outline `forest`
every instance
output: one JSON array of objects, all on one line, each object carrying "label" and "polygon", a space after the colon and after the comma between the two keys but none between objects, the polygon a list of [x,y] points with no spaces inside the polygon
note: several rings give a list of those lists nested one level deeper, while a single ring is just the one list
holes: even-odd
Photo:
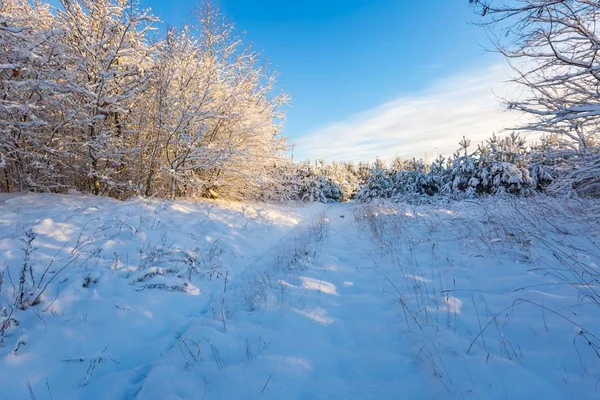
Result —
[{"label": "forest", "polygon": [[513,63],[517,83],[527,88],[527,97],[505,101],[508,108],[533,115],[534,121],[479,144],[462,137],[456,154],[431,160],[392,160],[360,163],[313,161],[295,162],[288,155],[289,145],[282,133],[288,96],[276,90],[276,74],[261,62],[260,54],[244,43],[231,24],[209,3],[195,9],[195,25],[169,29],[140,4],[129,1],[62,1],[58,9],[43,1],[3,0],[0,27],[0,131],[0,190],[4,192],[25,191],[63,193],[74,190],[123,199],[138,196],[169,198],[217,197],[235,199],[331,201],[412,196],[510,194],[527,195],[546,191],[557,194],[573,192],[586,196],[598,196],[598,121],[600,114],[596,49],[600,44],[594,28],[599,9],[593,1],[570,2],[549,8],[540,7],[539,15],[532,15],[524,2],[523,10],[503,9],[471,1],[473,7],[482,15],[481,25],[505,39],[492,44]]}]

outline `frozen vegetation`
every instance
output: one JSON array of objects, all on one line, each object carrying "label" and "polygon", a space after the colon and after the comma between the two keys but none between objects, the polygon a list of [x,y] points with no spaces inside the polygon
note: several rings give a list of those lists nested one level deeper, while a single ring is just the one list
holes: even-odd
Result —
[{"label": "frozen vegetation", "polygon": [[523,97],[506,101],[507,107],[534,117],[510,133],[492,136],[481,144],[462,138],[455,154],[430,160],[379,160],[360,163],[292,160],[284,153],[290,148],[281,133],[287,94],[275,92],[276,78],[207,0],[195,11],[196,26],[161,30],[161,22],[135,1],[99,0],[52,1],[0,0],[0,400],[27,399],[526,399],[600,399],[600,204],[599,91],[600,6],[594,0],[554,0],[470,1],[499,51],[514,62],[515,81],[524,88]]},{"label": "frozen vegetation", "polygon": [[80,398],[171,399],[200,398],[533,398],[595,398],[600,377],[599,238],[600,233],[599,208],[595,201],[559,201],[544,197],[526,200],[514,198],[413,205],[389,202],[273,205],[245,203],[167,201],[135,199],[124,202],[91,196],[33,195],[3,195],[0,199],[0,260],[2,329],[0,335],[0,399]]}]

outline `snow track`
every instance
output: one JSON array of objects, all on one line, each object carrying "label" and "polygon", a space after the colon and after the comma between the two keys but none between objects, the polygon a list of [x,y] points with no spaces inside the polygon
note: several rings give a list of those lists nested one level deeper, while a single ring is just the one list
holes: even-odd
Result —
[{"label": "snow track", "polygon": [[[499,398],[595,398],[600,369],[594,351],[600,326],[598,308],[589,301],[599,288],[584,277],[566,285],[565,267],[592,275],[598,264],[598,219],[585,213],[586,204],[573,204],[559,212],[552,203],[526,203],[520,210],[515,202],[412,206],[381,204],[350,204],[283,206],[148,201],[139,199],[123,203],[108,199],[72,196],[28,195],[0,197],[0,271],[4,280],[0,292],[4,329],[0,351],[0,400],[29,398],[110,399],[410,399]],[[38,285],[58,273],[41,297],[41,303],[14,310],[14,297],[22,265],[33,265],[33,279]]]},{"label": "snow track", "polygon": [[[326,211],[325,220],[329,232],[315,258],[313,266],[281,279],[287,291],[289,308],[269,310],[257,316],[248,315],[248,319],[268,328],[268,337],[272,338],[269,353],[258,362],[255,368],[236,374],[235,385],[221,387],[216,398],[234,398],[239,392],[258,395],[257,388],[270,377],[268,385],[262,393],[262,397],[275,399],[288,398],[371,398],[376,399],[393,398],[407,387],[407,378],[414,373],[410,361],[403,356],[397,323],[397,310],[393,300],[382,295],[384,279],[373,269],[372,244],[360,238],[350,205],[333,205]],[[262,380],[250,378],[257,370],[264,371]]]}]

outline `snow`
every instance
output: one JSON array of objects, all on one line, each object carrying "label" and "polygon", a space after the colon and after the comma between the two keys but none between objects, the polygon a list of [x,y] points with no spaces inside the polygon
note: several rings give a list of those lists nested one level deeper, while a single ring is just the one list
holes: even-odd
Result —
[{"label": "snow", "polygon": [[[600,226],[593,203],[545,199],[485,199],[414,206],[381,202],[365,204],[281,204],[167,201],[137,198],[124,202],[90,195],[0,195],[0,305],[10,312],[22,265],[32,264],[36,287],[49,282],[39,304],[15,310],[0,347],[0,399],[44,398],[65,399],[202,399],[258,398],[273,399],[596,398],[600,366],[594,350],[600,330],[597,280]],[[34,237],[29,250],[24,240]]]},{"label": "snow", "polygon": [[19,68],[19,65],[15,64],[0,64],[0,70],[15,69]]}]

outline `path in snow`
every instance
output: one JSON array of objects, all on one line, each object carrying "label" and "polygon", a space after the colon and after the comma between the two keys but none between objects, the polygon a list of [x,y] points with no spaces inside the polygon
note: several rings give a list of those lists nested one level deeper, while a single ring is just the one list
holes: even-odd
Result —
[{"label": "path in snow", "polygon": [[[300,385],[308,398],[312,394],[322,398],[392,398],[408,388],[402,386],[410,373],[408,360],[403,359],[401,345],[396,327],[396,307],[390,299],[382,294],[382,279],[373,268],[372,246],[366,237],[360,238],[349,206],[332,206],[327,214],[330,224],[330,232],[316,266],[306,271],[293,283],[305,298],[305,308],[298,311],[299,317],[290,317],[289,323],[281,329],[277,337],[283,351],[305,361],[307,370]],[[284,388],[298,379],[293,375],[283,377],[279,384]]]},{"label": "path in snow", "polygon": [[[17,311],[0,347],[0,400],[29,398],[118,399],[310,399],[596,398],[600,366],[588,340],[599,328],[598,308],[583,303],[579,289],[554,278],[553,273],[568,266],[594,271],[600,263],[597,244],[600,224],[582,211],[551,203],[488,202],[422,206],[338,204],[282,205],[170,202],[140,199],[123,202],[87,196],[24,195],[0,197],[0,272],[5,280],[0,292],[0,307],[10,306],[14,286],[10,284],[24,263],[26,232],[35,233],[30,261],[38,284],[50,262],[57,270],[74,257],[76,261],[49,285],[40,305]],[[597,286],[583,286],[593,294]],[[362,221],[354,220],[359,209]]]},{"label": "path in snow", "polygon": [[208,378],[210,389],[207,398],[238,398],[242,392],[244,398],[253,398],[262,392],[261,397],[276,399],[387,399],[402,397],[402,393],[411,393],[411,398],[432,398],[423,380],[427,378],[418,367],[413,357],[405,356],[406,346],[412,351],[411,343],[403,340],[398,325],[398,305],[394,298],[384,293],[385,279],[374,268],[372,242],[368,236],[360,233],[353,216],[353,205],[337,204],[329,207],[326,213],[329,232],[318,252],[313,266],[282,280],[282,284],[288,291],[289,307],[248,314],[243,317],[251,325],[244,325],[250,330],[256,330],[255,324],[266,328],[263,334],[272,341],[265,356],[253,363],[251,368],[245,366],[226,375],[235,383],[215,383],[214,379]]}]

